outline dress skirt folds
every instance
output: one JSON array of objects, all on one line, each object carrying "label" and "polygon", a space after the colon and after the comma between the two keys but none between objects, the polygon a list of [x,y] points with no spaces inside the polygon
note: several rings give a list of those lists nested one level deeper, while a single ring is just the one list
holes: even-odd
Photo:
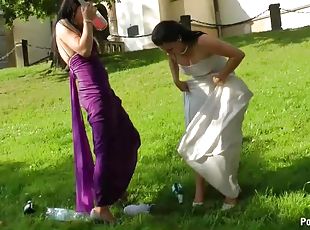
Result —
[{"label": "dress skirt folds", "polygon": [[186,92],[184,97],[185,117],[187,127],[178,147],[178,151],[190,167],[194,169],[199,174],[210,184],[224,195],[231,198],[235,198],[239,195],[240,189],[238,182],[237,174],[239,165],[242,142],[242,123],[249,101],[253,95],[241,79],[237,78],[232,72],[223,86],[216,86],[213,82],[212,77],[213,73],[219,71],[221,67],[226,61],[219,56],[213,56],[191,66],[180,66],[185,73],[193,76],[193,79],[187,81],[189,88],[189,92]]}]

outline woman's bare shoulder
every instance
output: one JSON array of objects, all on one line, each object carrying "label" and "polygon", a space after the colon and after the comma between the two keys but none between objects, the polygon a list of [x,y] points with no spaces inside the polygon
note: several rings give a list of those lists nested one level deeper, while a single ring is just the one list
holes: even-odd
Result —
[{"label": "woman's bare shoulder", "polygon": [[202,34],[204,35],[199,36],[197,41],[197,45],[200,46],[204,46],[204,45],[209,43],[210,42],[215,41],[213,40],[218,40],[217,38],[211,35],[206,34]]},{"label": "woman's bare shoulder", "polygon": [[214,54],[214,50],[219,48],[218,47],[222,44],[222,41],[218,38],[214,36],[205,34],[204,34],[200,36],[197,41],[196,50],[201,53],[205,58]]},{"label": "woman's bare shoulder", "polygon": [[59,33],[63,33],[67,31],[73,32],[79,35],[80,35],[80,31],[76,28],[66,19],[60,19],[56,24],[56,34],[57,32]]}]

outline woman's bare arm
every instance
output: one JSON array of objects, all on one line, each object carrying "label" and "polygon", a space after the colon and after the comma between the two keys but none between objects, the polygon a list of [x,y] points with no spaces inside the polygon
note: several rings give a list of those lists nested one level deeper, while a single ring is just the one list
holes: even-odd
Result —
[{"label": "woman's bare arm", "polygon": [[174,59],[169,55],[168,57],[170,70],[173,78],[174,83],[176,83],[180,81],[179,78],[179,68],[178,64],[177,64],[175,59]]},{"label": "woman's bare arm", "polygon": [[59,40],[63,43],[75,53],[77,53],[84,57],[88,57],[90,56],[93,43],[92,24],[90,23],[84,23],[83,31],[82,35],[77,34],[76,32],[63,25],[63,24],[58,22],[56,26],[56,34]]},{"label": "woman's bare arm", "polygon": [[170,69],[173,79],[174,82],[177,87],[182,91],[189,91],[187,83],[183,81],[180,81],[179,76],[179,67],[176,61],[173,57],[169,55],[169,65]]},{"label": "woman's bare arm", "polygon": [[85,6],[81,6],[81,9],[83,17],[83,30],[81,35],[79,35],[76,31],[76,30],[69,28],[73,26],[71,25],[67,25],[65,24],[70,24],[64,20],[62,22],[58,22],[56,26],[56,34],[58,38],[62,42],[75,53],[77,53],[84,57],[89,57],[91,54],[92,49],[93,45],[93,26],[91,22],[96,12],[96,8],[90,4],[86,4]]}]

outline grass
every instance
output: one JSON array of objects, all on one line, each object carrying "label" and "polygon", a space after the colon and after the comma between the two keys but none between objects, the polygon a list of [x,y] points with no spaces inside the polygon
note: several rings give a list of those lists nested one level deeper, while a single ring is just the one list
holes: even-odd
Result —
[{"label": "grass", "polygon": [[[154,214],[134,217],[123,216],[121,207],[117,205],[113,210],[123,223],[114,227],[80,223],[62,223],[44,220],[44,207],[59,207],[74,208],[75,191],[74,185],[69,92],[67,74],[57,70],[49,71],[49,64],[42,64],[26,68],[0,70],[0,204],[0,229],[53,229],[70,230],[81,229],[85,230],[108,229],[144,230],[173,229],[300,229],[300,217],[310,218],[310,205],[309,191],[310,185],[303,190],[303,185],[310,180],[310,115],[309,72],[310,27],[297,30],[261,33],[227,39],[246,52],[246,58],[237,70],[238,75],[246,82],[255,95],[250,104],[243,126],[244,138],[242,157],[240,165],[240,183],[243,190],[239,206],[234,210],[225,213],[219,212],[222,198],[213,188],[208,188],[207,206],[206,211],[193,212],[191,206],[194,190],[193,174],[176,152],[176,147],[184,129],[182,95],[172,83],[165,55],[157,50],[150,50],[103,57],[110,72],[110,81],[117,94],[122,98],[123,104],[141,135],[142,139],[138,165],[129,190],[131,203],[148,202],[158,204]],[[172,182],[181,182],[185,190],[185,203],[180,207],[170,190]],[[28,199],[32,199],[38,209],[33,217],[23,215],[22,210],[23,206]]]}]

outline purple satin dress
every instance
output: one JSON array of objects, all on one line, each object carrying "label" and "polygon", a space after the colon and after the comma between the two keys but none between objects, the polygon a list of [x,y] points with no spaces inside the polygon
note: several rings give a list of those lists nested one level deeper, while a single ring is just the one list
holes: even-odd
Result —
[{"label": "purple satin dress", "polygon": [[[121,101],[114,93],[110,86],[107,73],[97,54],[96,47],[94,45],[91,57],[85,58],[77,54],[72,57],[69,62],[70,72],[71,105],[72,111],[72,125],[74,148],[76,183],[76,210],[79,212],[90,212],[94,205],[101,206],[111,205],[121,197],[126,190],[129,184],[135,169],[137,160],[137,152],[140,145],[140,137],[138,132],[133,125],[128,115],[122,106]],[[94,146],[94,153],[96,157],[95,164],[93,161],[88,140],[86,134],[80,107],[81,106],[86,110],[88,117],[88,121],[92,129],[93,142]],[[76,86],[76,79],[78,83]]]}]

